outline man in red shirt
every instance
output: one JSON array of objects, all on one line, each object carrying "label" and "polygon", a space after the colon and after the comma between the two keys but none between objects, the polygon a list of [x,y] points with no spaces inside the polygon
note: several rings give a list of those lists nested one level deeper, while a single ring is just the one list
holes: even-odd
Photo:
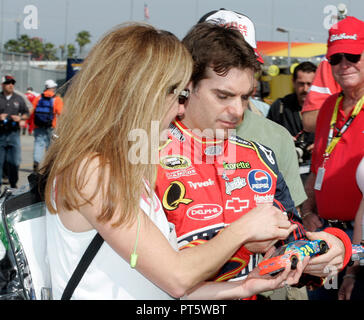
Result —
[{"label": "man in red shirt", "polygon": [[[33,108],[33,102],[35,98],[39,95],[35,92],[34,92],[32,87],[28,87],[26,92],[25,95],[29,101],[32,105]],[[27,127],[28,130],[29,135],[31,135],[34,129],[34,124],[32,119],[30,116],[30,118],[26,120],[26,123],[23,129],[23,136],[25,133]]]},{"label": "man in red shirt", "polygon": [[323,104],[328,97],[332,95],[341,91],[340,85],[336,82],[332,74],[331,66],[327,60],[328,59],[324,59],[319,65],[317,70],[310,90],[307,95],[301,112],[302,114],[302,121],[305,131],[310,132],[315,132],[317,117],[320,109]]},{"label": "man in red shirt", "polygon": [[308,178],[305,187],[308,199],[303,205],[302,211],[303,223],[307,229],[313,231],[329,225],[338,227],[345,231],[351,238],[353,229],[353,223],[362,195],[355,181],[355,171],[364,154],[364,48],[364,22],[352,17],[348,17],[333,26],[329,31],[327,58],[332,68],[334,78],[341,86],[343,92],[334,94],[326,100],[318,115],[315,136],[315,145],[312,158],[311,174]]}]

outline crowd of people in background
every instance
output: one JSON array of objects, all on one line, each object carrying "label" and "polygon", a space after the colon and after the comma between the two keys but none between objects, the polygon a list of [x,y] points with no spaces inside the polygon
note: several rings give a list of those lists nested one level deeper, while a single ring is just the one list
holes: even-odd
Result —
[{"label": "crowd of people in background", "polygon": [[[21,160],[21,134],[34,135],[33,170],[47,176],[45,199],[47,206],[48,249],[54,298],[61,298],[67,280],[88,243],[98,233],[106,242],[74,296],[75,299],[164,299],[170,296],[188,299],[269,299],[309,300],[364,299],[364,272],[357,262],[350,266],[351,244],[358,244],[363,240],[364,94],[364,22],[348,15],[329,30],[326,57],[318,66],[306,60],[298,64],[292,74],[293,92],[277,99],[270,105],[258,96],[263,58],[257,50],[254,24],[246,15],[221,8],[205,14],[181,41],[169,32],[143,24],[126,24],[114,29],[100,40],[90,53],[64,98],[67,112],[63,111],[63,98],[57,94],[57,83],[50,79],[45,81],[43,93],[37,94],[30,86],[24,94],[31,104],[30,109],[22,96],[13,91],[17,80],[11,75],[3,75],[0,97],[0,188],[3,177],[7,176],[11,188],[18,188],[18,173]],[[259,261],[270,256],[274,248],[297,239],[324,239],[329,245],[329,251],[321,256],[301,261],[295,270],[286,270],[274,278],[260,276],[257,267]],[[158,165],[128,164],[130,146],[128,134],[137,127],[151,132],[150,122],[161,120],[161,131],[168,128],[167,143],[160,147]],[[339,272],[338,288],[329,290],[322,285],[328,275],[327,265]],[[200,214],[207,203],[215,205],[213,213]],[[146,289],[137,293],[137,282]],[[310,276],[310,281],[303,281],[303,274]],[[234,130],[235,136],[229,136],[229,129]]]},{"label": "crowd of people in background", "polygon": [[10,75],[4,75],[1,80],[2,86],[2,91],[0,94],[0,158],[0,189],[2,184],[2,178],[8,181],[11,188],[18,188],[17,184],[19,179],[19,167],[21,163],[21,142],[20,135],[27,133],[34,136],[33,161],[33,171],[38,172],[39,164],[43,159],[44,155],[50,144],[53,130],[55,128],[57,119],[61,114],[63,106],[63,99],[58,95],[56,95],[57,83],[51,79],[45,81],[45,88],[43,93],[39,94],[34,91],[32,87],[28,87],[24,94],[15,91],[16,79]]}]

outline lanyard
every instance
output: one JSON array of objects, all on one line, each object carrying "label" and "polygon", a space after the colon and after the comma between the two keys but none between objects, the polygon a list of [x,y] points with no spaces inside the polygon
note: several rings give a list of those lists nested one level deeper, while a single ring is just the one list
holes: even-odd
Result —
[{"label": "lanyard", "polygon": [[314,186],[314,190],[321,190],[325,173],[325,164],[329,157],[332,152],[342,136],[346,131],[352,122],[359,113],[364,103],[364,96],[359,100],[355,106],[353,111],[350,117],[343,126],[341,130],[334,136],[334,132],[338,114],[339,105],[342,99],[343,99],[343,95],[341,95],[337,98],[333,114],[330,123],[330,129],[328,139],[327,146],[325,150],[324,157],[322,165],[318,168]]},{"label": "lanyard", "polygon": [[359,113],[364,103],[364,96],[359,100],[355,106],[353,111],[350,117],[343,126],[336,136],[334,136],[334,132],[338,114],[339,105],[342,99],[343,99],[343,95],[341,95],[337,98],[336,102],[332,117],[330,123],[330,129],[328,139],[327,146],[325,150],[325,157],[328,157],[331,153],[337,144],[340,140],[342,136],[346,131],[352,122]]}]

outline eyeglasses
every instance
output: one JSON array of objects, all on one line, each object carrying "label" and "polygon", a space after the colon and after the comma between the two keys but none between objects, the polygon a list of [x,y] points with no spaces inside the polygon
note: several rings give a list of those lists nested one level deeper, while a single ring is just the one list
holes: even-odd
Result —
[{"label": "eyeglasses", "polygon": [[[179,93],[178,97],[179,101],[178,99],[179,104],[185,104],[188,99],[190,95],[190,91],[189,89],[185,89],[183,90]],[[178,94],[177,89],[173,89],[173,94]]]},{"label": "eyeglasses", "polygon": [[351,62],[352,63],[357,63],[361,58],[361,54],[354,54],[342,53],[338,53],[331,56],[328,61],[333,66],[337,65],[342,61],[343,57],[345,57],[347,61]]}]

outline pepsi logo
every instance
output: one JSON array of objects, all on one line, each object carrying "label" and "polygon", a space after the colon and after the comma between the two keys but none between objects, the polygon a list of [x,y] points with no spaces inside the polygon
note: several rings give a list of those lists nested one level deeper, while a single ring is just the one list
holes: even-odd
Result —
[{"label": "pepsi logo", "polygon": [[251,170],[248,174],[248,182],[249,186],[254,192],[261,193],[261,194],[270,191],[270,190],[272,186],[272,179],[270,175],[265,171],[264,170],[254,169],[256,170]]}]

